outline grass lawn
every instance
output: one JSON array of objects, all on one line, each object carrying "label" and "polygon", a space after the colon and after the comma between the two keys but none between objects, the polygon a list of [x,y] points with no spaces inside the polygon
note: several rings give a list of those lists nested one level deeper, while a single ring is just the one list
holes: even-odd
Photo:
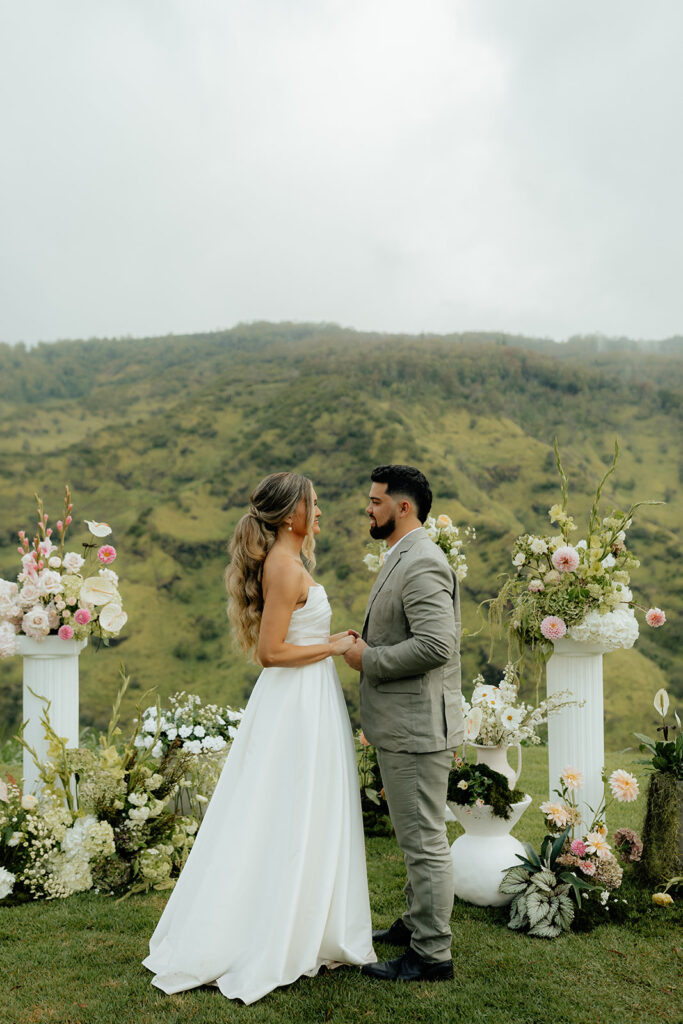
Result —
[{"label": "grass lawn", "polygon": [[[150,975],[140,964],[166,898],[163,894],[133,897],[119,904],[109,897],[86,893],[61,901],[0,906],[1,1019],[4,1024],[210,1024],[228,1022],[356,1022],[370,1024],[463,1022],[467,1024],[652,1024],[659,1021],[679,1024],[683,1018],[683,949],[681,908],[655,908],[648,896],[626,883],[622,891],[643,910],[630,924],[601,926],[588,933],[566,935],[552,941],[529,938],[506,929],[506,911],[478,908],[456,900],[453,912],[455,982],[401,985],[364,980],[356,969],[342,968],[314,979],[302,979],[248,1007],[228,1001],[211,987],[167,997],[150,985]],[[373,838],[367,844],[372,909],[376,926],[386,926],[402,912],[403,860],[393,839]],[[544,832],[538,801],[547,797],[546,750],[525,749],[521,784],[535,799],[514,832],[538,845]],[[611,808],[610,828],[626,825],[640,829],[645,803],[643,795],[635,804]],[[644,791],[646,776],[632,751],[608,756],[608,768],[625,767],[638,773]],[[459,825],[448,825],[451,841],[460,833]]]}]

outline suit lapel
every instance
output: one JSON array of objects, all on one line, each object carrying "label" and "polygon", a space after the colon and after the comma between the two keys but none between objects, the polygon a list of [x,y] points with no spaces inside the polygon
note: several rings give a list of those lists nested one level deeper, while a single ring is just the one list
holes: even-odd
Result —
[{"label": "suit lapel", "polygon": [[425,531],[423,530],[417,530],[406,537],[405,543],[399,542],[399,547],[386,564],[382,567],[369,596],[368,602],[366,606],[363,630],[363,634],[367,626],[368,619],[374,602],[390,575],[398,565],[403,554],[410,549],[415,541],[421,538]]}]

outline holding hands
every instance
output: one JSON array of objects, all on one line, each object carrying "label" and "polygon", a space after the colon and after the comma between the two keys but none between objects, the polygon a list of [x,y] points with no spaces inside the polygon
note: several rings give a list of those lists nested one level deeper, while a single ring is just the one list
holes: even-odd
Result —
[{"label": "holding hands", "polygon": [[360,672],[361,666],[362,651],[367,645],[362,639],[357,631],[351,629],[340,633],[332,635],[330,639],[331,654],[335,656],[342,655],[347,663],[353,668]]}]

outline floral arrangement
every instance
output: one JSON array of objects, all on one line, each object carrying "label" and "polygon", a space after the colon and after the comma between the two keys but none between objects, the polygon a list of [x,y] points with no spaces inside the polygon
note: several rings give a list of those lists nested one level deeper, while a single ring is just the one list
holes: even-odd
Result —
[{"label": "floral arrangement", "polygon": [[[506,608],[511,607],[510,638],[516,637],[519,643],[549,651],[551,642],[567,636],[571,639],[599,644],[606,650],[633,646],[640,630],[634,613],[635,603],[629,585],[632,571],[641,563],[627,548],[626,537],[638,506],[659,502],[638,502],[625,511],[613,508],[601,518],[599,507],[604,483],[615,470],[619,451],[617,443],[612,462],[598,486],[589,516],[586,536],[575,543],[570,543],[570,536],[577,528],[573,516],[568,513],[568,481],[561,463],[558,446],[555,440],[555,454],[561,481],[562,501],[549,509],[550,522],[558,524],[556,535],[521,535],[513,545],[512,561],[517,573],[508,579],[491,605],[490,614],[493,624],[500,624]],[[648,625],[657,628],[666,621],[665,613],[659,608],[649,608],[644,616]]]},{"label": "floral arrangement", "polygon": [[228,706],[220,707],[214,704],[202,704],[200,696],[180,691],[169,697],[169,707],[163,709],[153,704],[142,712],[141,730],[133,741],[139,750],[148,750],[151,758],[164,758],[171,749],[194,755],[189,761],[185,774],[174,797],[174,804],[176,812],[190,815],[200,821],[216,786],[231,744],[244,713],[244,709],[235,710]]},{"label": "floral arrangement", "polygon": [[[424,526],[429,536],[445,554],[459,581],[465,580],[468,569],[464,548],[467,543],[476,539],[476,534],[474,528],[469,526],[461,529],[453,523],[448,515],[442,514],[437,517],[430,516],[425,520]],[[387,542],[383,540],[378,543],[377,549],[365,555],[363,561],[370,572],[377,573],[382,566],[388,549]]]},{"label": "floral arrangement", "polygon": [[561,691],[551,695],[535,707],[517,700],[519,683],[513,663],[507,663],[498,686],[486,684],[481,673],[473,681],[474,688],[471,703],[462,697],[463,714],[465,719],[465,741],[488,746],[507,745],[525,742],[538,745],[541,741],[537,733],[538,727],[547,722],[549,715],[555,714],[570,706],[577,706],[577,702],[570,699],[570,691]]},{"label": "floral arrangement", "polygon": [[19,898],[60,898],[95,887],[99,890],[131,892],[171,888],[189,853],[197,827],[195,819],[177,816],[169,807],[194,755],[171,748],[158,762],[152,760],[150,752],[137,747],[138,726],[126,743],[120,743],[119,708],[130,678],[123,676],[107,733],[100,735],[97,749],[68,748],[49,723],[49,702],[41,718],[48,742],[48,760],[39,762],[34,750],[21,740],[36,760],[42,785],[40,795],[22,794],[13,777],[0,787],[0,892]]},{"label": "floral arrangement", "polygon": [[388,807],[382,782],[375,748],[369,743],[362,730],[357,730],[355,737],[356,754],[364,831],[367,836],[391,835],[393,828],[389,815]]},{"label": "floral arrangement", "polygon": [[[0,657],[8,657],[18,652],[17,634],[22,634],[36,640],[55,634],[63,640],[84,640],[91,635],[99,637],[105,644],[120,633],[127,620],[118,588],[118,575],[109,567],[117,557],[116,549],[109,543],[100,544],[89,542],[83,544],[84,555],[66,549],[66,536],[73,521],[70,489],[66,486],[63,515],[56,523],[57,535],[48,524],[49,518],[37,494],[37,531],[31,542],[23,529],[18,535],[22,567],[16,582],[0,579]],[[108,524],[86,520],[91,536],[100,542],[113,532]],[[94,552],[97,571],[86,575],[85,568],[88,558]]]},{"label": "floral arrangement", "polygon": [[447,799],[452,803],[470,808],[482,808],[488,805],[494,815],[507,820],[511,813],[512,805],[525,799],[524,791],[517,789],[511,790],[506,777],[484,764],[469,764],[456,755],[451,769],[449,773]]},{"label": "floral arrangement", "polygon": [[[539,855],[526,843],[526,857],[519,856],[520,864],[507,869],[499,890],[511,895],[509,927],[516,930],[527,929],[530,936],[553,938],[572,927],[586,928],[596,921],[613,920],[624,914],[627,901],[616,893],[622,884],[623,870],[609,844],[604,819],[607,801],[604,797],[586,832],[572,839],[571,834],[581,823],[581,815],[576,804],[576,793],[583,784],[583,774],[569,766],[562,772],[557,802],[547,801],[540,806],[549,828]],[[609,776],[610,801],[631,802],[637,798],[639,791],[636,777],[619,768]],[[621,828],[614,833],[613,844],[626,864],[638,861],[642,852],[642,844],[633,829]]]}]

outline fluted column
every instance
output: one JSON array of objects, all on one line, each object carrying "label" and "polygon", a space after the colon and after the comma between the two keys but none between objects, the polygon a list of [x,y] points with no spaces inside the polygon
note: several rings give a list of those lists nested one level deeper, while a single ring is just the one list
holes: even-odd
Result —
[{"label": "fluted column", "polygon": [[[23,721],[27,722],[24,732],[24,737],[28,744],[35,749],[40,760],[44,761],[47,756],[48,744],[41,722],[42,713],[47,704],[39,698],[46,698],[50,703],[48,711],[51,726],[59,736],[65,738],[68,747],[77,747],[79,742],[79,669],[78,656],[88,641],[63,640],[55,636],[50,636],[38,641],[25,636],[18,636],[19,652],[23,657]],[[38,779],[38,771],[31,755],[24,749],[23,756],[24,793],[36,792]]]},{"label": "fluted column", "polygon": [[583,706],[564,709],[561,714],[549,716],[548,723],[549,765],[549,793],[559,786],[560,774],[569,765],[583,772],[585,779],[584,785],[577,793],[577,802],[583,816],[585,828],[590,824],[592,813],[589,806],[595,810],[602,801],[603,790],[602,774],[604,763],[603,647],[595,644],[580,643],[567,638],[554,641],[554,652],[547,664],[546,672],[548,696],[562,690],[569,690],[576,701],[585,702]]}]

